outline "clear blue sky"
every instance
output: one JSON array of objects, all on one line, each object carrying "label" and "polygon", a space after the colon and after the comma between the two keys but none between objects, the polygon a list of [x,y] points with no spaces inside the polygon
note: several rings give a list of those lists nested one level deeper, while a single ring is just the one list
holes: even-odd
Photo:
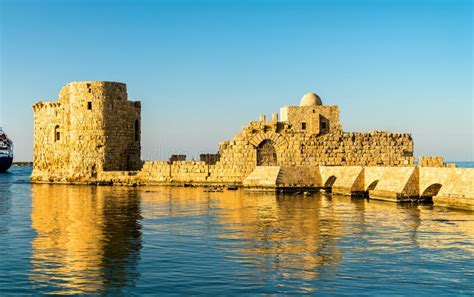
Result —
[{"label": "clear blue sky", "polygon": [[60,89],[66,82],[85,80],[108,80],[128,83],[129,99],[142,100],[142,158],[147,159],[167,159],[170,152],[196,155],[202,152],[215,152],[219,141],[229,139],[251,120],[258,119],[259,114],[270,115],[284,105],[297,105],[301,96],[308,91],[314,91],[322,97],[324,104],[339,105],[344,131],[386,130],[396,132],[410,132],[415,139],[415,155],[442,155],[448,160],[473,160],[473,29],[471,1],[404,0],[338,1],[109,1],[42,1],[0,0],[1,51],[0,122],[14,141],[17,160],[32,160],[33,105],[38,100],[56,100]]}]

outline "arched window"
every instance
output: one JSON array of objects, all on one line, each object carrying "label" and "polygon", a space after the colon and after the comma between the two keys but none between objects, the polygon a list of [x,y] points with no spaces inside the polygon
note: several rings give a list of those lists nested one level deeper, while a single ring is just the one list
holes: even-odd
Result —
[{"label": "arched window", "polygon": [[60,141],[61,137],[61,135],[60,126],[58,125],[56,125],[54,131],[54,140],[55,142]]}]

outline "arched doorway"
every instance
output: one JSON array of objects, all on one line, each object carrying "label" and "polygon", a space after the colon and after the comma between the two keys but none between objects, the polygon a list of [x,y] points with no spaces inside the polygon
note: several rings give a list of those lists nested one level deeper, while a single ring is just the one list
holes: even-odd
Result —
[{"label": "arched doorway", "polygon": [[263,141],[258,145],[257,150],[257,166],[276,166],[277,164],[277,156],[275,148],[272,141],[267,139]]}]

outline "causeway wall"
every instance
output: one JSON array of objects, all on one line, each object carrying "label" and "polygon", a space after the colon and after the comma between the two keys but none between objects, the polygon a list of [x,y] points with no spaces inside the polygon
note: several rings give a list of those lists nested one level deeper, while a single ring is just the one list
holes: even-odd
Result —
[{"label": "causeway wall", "polygon": [[240,180],[238,174],[232,177],[224,168],[199,161],[178,161],[170,163],[163,161],[146,161],[140,171],[105,171],[99,174],[96,180],[84,182],[88,184],[137,186],[148,185],[185,186],[222,186],[235,185],[255,190],[272,191],[314,191],[323,190],[338,194],[402,203],[407,202],[432,202],[436,205],[463,209],[474,210],[474,168],[438,167],[409,166],[405,167],[381,166],[257,166],[244,180]]}]

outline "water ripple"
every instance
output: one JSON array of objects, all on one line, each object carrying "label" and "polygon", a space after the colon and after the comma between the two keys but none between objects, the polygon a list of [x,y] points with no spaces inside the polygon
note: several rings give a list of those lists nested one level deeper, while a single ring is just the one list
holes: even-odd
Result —
[{"label": "water ripple", "polygon": [[139,295],[144,294],[189,295],[275,294],[360,295],[470,295],[474,290],[474,214],[429,206],[407,206],[381,202],[352,199],[346,197],[315,195],[311,197],[225,191],[221,193],[207,193],[198,188],[144,187],[140,188],[51,185],[29,185],[28,180],[29,168],[14,168],[12,173],[0,176],[0,238],[2,245],[0,252],[0,295],[41,294],[84,294]]}]

